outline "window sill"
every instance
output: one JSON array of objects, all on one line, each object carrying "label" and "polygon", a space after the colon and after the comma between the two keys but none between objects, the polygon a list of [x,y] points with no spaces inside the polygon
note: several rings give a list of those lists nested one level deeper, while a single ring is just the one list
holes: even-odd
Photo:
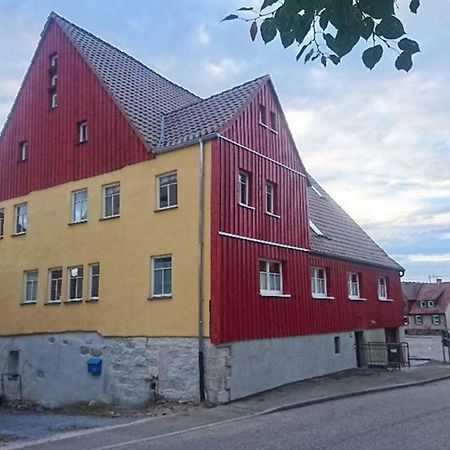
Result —
[{"label": "window sill", "polygon": [[99,298],[89,298],[91,299],[87,299],[86,302],[87,303],[97,303],[99,302]]},{"label": "window sill", "polygon": [[390,303],[394,302],[394,299],[384,298],[379,298],[379,301],[386,302],[392,302]]},{"label": "window sill", "polygon": [[12,237],[18,237],[23,236],[27,234],[27,232],[22,232],[18,233],[15,233],[10,236]]},{"label": "window sill", "polygon": [[68,223],[69,226],[71,226],[85,224],[89,221],[86,220],[82,220],[84,221],[72,222]]},{"label": "window sill", "polygon": [[43,304],[45,305],[60,305],[61,303],[61,301],[48,301]]},{"label": "window sill", "polygon": [[245,204],[241,203],[239,203],[239,207],[240,206],[247,209],[252,210],[254,211],[255,209],[255,207]]},{"label": "window sill", "polygon": [[81,299],[72,299],[70,300],[66,300],[62,302],[65,304],[77,304],[82,303],[83,300]]},{"label": "window sill", "polygon": [[276,214],[272,213],[271,213],[266,211],[266,215],[273,218],[279,219],[282,217]]},{"label": "window sill", "polygon": [[173,206],[169,206],[162,208],[158,208],[154,210],[154,212],[158,212],[174,209],[178,208],[178,205],[171,205]]},{"label": "window sill", "polygon": [[81,146],[88,143],[87,139],[86,141],[81,141],[83,142],[78,141],[74,144],[77,146]]},{"label": "window sill", "polygon": [[116,219],[120,218],[120,214],[118,215],[110,216],[106,217],[102,217],[98,220],[101,221],[106,221],[114,219]]},{"label": "window sill", "polygon": [[154,296],[148,297],[148,301],[157,300],[172,299],[172,295],[156,295]]},{"label": "window sill", "polygon": [[270,128],[270,131],[275,134],[278,135],[278,131],[272,128]]},{"label": "window sill", "polygon": [[34,305],[38,304],[37,303],[37,301],[22,301],[21,304],[21,306]]},{"label": "window sill", "polygon": [[267,129],[269,129],[269,128],[268,124],[262,123],[264,122],[259,121],[259,125]]},{"label": "window sill", "polygon": [[354,301],[360,301],[364,302],[368,300],[366,298],[354,297],[349,297],[348,296],[349,300]]},{"label": "window sill", "polygon": [[318,300],[334,300],[335,298],[336,297],[328,296],[312,295],[312,298]]},{"label": "window sill", "polygon": [[260,296],[263,297],[268,298],[266,297],[277,298],[290,298],[292,297],[291,294],[275,293],[261,293],[260,291]]}]

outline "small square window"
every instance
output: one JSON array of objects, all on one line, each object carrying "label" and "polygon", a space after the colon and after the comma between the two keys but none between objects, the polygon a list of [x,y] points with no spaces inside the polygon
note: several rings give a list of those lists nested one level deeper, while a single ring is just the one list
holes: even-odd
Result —
[{"label": "small square window", "polygon": [[259,123],[265,126],[267,126],[267,110],[265,106],[261,104],[260,103],[259,110]]},{"label": "small square window", "polygon": [[87,121],[83,121],[78,123],[78,144],[85,143],[88,141],[88,123]]},{"label": "small square window", "polygon": [[116,217],[120,216],[120,186],[119,182],[114,184],[108,185],[103,187],[103,218],[109,218]]},{"label": "small square window", "polygon": [[433,300],[429,300],[427,304],[427,307],[432,308],[434,307],[434,302]]},{"label": "small square window", "polygon": [[327,288],[326,269],[319,267],[311,267],[311,288],[312,294],[314,298],[323,298],[327,296]]},{"label": "small square window", "polygon": [[152,257],[152,286],[151,290],[153,298],[164,297],[170,297],[172,294],[172,255],[166,255],[164,256]]},{"label": "small square window", "polygon": [[427,302],[425,301],[420,301],[420,307],[422,308],[426,308],[427,306]]},{"label": "small square window", "polygon": [[14,229],[14,234],[24,234],[27,232],[28,212],[28,207],[27,203],[23,203],[15,206]]},{"label": "small square window", "polygon": [[432,317],[432,321],[433,325],[440,325],[440,316],[438,315],[433,315]]},{"label": "small square window", "polygon": [[157,210],[161,209],[170,208],[178,206],[177,172],[173,172],[167,174],[161,175],[157,177]]},{"label": "small square window", "polygon": [[259,263],[260,289],[260,294],[268,296],[273,295],[278,295],[283,294],[282,271],[282,265],[280,261],[260,260]]},{"label": "small square window", "polygon": [[276,121],[276,116],[275,112],[271,111],[270,112],[270,128],[272,131],[276,131],[277,130]]},{"label": "small square window", "polygon": [[28,158],[28,142],[26,141],[21,141],[19,145],[19,161],[22,162],[26,161]]},{"label": "small square window", "polygon": [[416,315],[415,318],[415,324],[418,325],[422,325],[423,321],[422,320],[422,316],[420,315]]},{"label": "small square window", "polygon": [[24,272],[24,288],[23,303],[36,303],[37,299],[38,277],[38,270],[32,270]]}]

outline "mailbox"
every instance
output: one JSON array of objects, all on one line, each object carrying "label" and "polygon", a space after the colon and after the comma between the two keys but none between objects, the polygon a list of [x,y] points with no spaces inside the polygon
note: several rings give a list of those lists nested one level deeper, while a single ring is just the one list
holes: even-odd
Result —
[{"label": "mailbox", "polygon": [[102,358],[96,357],[90,357],[87,362],[88,373],[92,375],[97,376],[101,375],[102,369]]}]

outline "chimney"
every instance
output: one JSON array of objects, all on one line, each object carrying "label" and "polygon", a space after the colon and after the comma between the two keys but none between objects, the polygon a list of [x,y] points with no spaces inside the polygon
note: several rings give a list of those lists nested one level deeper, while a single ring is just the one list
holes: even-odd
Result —
[{"label": "chimney", "polygon": [[440,284],[441,282],[442,284],[442,278],[437,278],[436,281],[436,283]]}]

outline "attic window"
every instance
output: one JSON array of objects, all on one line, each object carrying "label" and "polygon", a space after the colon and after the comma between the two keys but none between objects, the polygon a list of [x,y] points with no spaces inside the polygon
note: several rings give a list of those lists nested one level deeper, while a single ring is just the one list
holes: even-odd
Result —
[{"label": "attic window", "polygon": [[21,141],[19,145],[19,162],[23,162],[27,160],[28,156],[28,142],[26,141]]},{"label": "attic window", "polygon": [[275,132],[277,131],[276,122],[276,116],[275,112],[271,111],[270,112],[270,130]]},{"label": "attic window", "polygon": [[267,119],[267,110],[265,106],[261,104],[259,106],[259,123],[262,125],[267,127],[268,124]]},{"label": "attic window", "polygon": [[88,125],[87,121],[83,121],[78,123],[78,143],[84,143],[88,141]]},{"label": "attic window", "polygon": [[317,226],[311,219],[309,222],[310,227],[316,235],[321,236],[325,236],[325,235]]},{"label": "attic window", "polygon": [[313,185],[311,185],[312,190],[320,197],[322,198],[323,196],[323,194]]},{"label": "attic window", "polygon": [[434,302],[433,300],[429,300],[428,302],[428,306],[429,308],[433,308],[434,306]]},{"label": "attic window", "polygon": [[50,109],[55,109],[57,106],[58,105],[57,100],[57,94],[58,93],[54,92],[50,94]]}]

